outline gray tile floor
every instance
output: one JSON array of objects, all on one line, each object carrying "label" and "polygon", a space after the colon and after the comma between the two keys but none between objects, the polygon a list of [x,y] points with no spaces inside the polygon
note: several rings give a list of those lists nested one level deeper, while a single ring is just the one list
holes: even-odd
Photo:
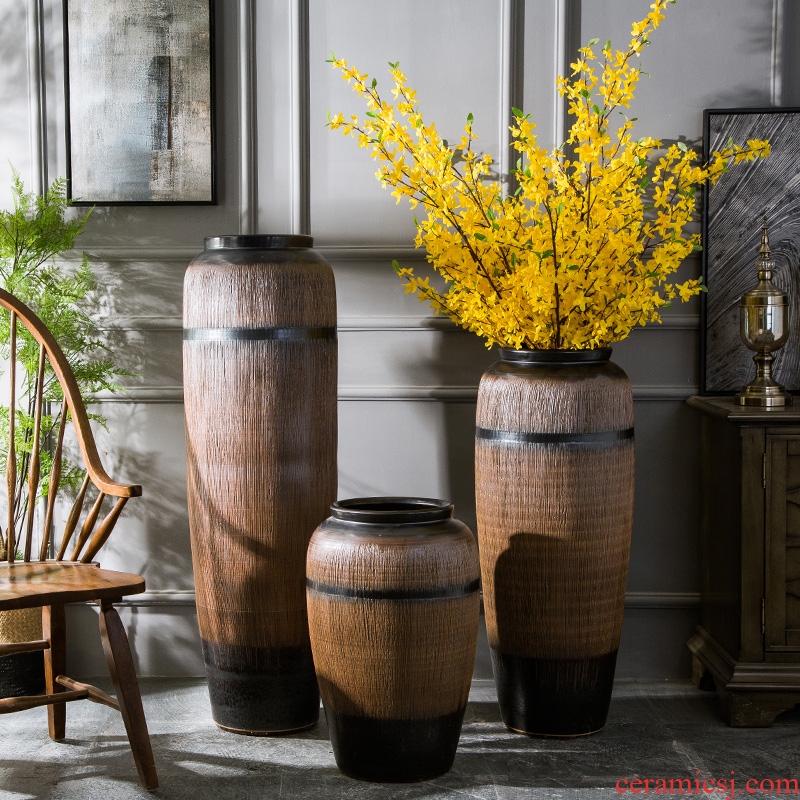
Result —
[{"label": "gray tile floor", "polygon": [[[779,798],[777,779],[800,778],[800,711],[787,712],[770,729],[731,729],[720,720],[717,695],[698,691],[691,683],[654,683],[617,681],[607,727],[597,735],[571,740],[530,738],[511,733],[502,726],[491,681],[474,681],[454,768],[437,780],[407,785],[370,784],[350,779],[337,772],[323,716],[317,728],[296,736],[277,738],[243,737],[221,731],[212,724],[205,683],[197,680],[151,679],[142,681],[146,709],[161,785],[157,797],[198,800],[269,798],[351,798],[365,800],[376,798],[444,798],[506,800],[521,798],[630,798],[633,792],[620,793],[615,787],[619,779],[693,779],[691,795],[728,800],[731,794],[708,782],[704,794],[702,780],[735,779],[735,795],[744,798]],[[52,743],[46,735],[46,713],[42,708],[0,717],[0,799],[125,800],[152,796],[140,788],[119,716],[103,706],[82,702],[68,706],[67,741]],[[648,794],[662,796],[652,782]],[[644,784],[634,785],[643,796]],[[763,782],[764,791],[751,791]]]}]

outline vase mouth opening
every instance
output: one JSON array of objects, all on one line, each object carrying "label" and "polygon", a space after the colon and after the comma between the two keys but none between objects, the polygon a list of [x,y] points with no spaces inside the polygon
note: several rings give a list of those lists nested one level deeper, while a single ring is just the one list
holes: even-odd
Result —
[{"label": "vase mouth opening", "polygon": [[368,497],[339,500],[330,506],[332,518],[346,521],[388,525],[424,523],[446,520],[452,518],[453,508],[452,503],[432,498],[408,497]]},{"label": "vase mouth opening", "polygon": [[204,243],[206,250],[251,248],[258,249],[309,249],[313,247],[313,237],[305,235],[289,234],[254,234],[250,235],[225,235],[206,237]]},{"label": "vase mouth opening", "polygon": [[603,363],[609,361],[612,351],[611,347],[590,349],[522,349],[500,348],[500,355],[503,362],[521,365],[531,364],[582,364]]}]

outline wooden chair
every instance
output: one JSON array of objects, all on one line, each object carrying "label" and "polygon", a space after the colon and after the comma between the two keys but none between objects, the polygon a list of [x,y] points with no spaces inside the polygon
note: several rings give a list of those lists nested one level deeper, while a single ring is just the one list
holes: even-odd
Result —
[{"label": "wooden chair", "polygon": [[[128,498],[142,495],[140,485],[123,485],[112,480],[103,469],[76,380],[63,352],[43,323],[29,308],[7,292],[0,290],[0,305],[10,313],[9,408],[15,408],[19,398],[18,348],[25,344],[39,350],[38,371],[28,404],[33,424],[26,434],[29,447],[17,447],[21,432],[14,414],[9,414],[6,480],[8,512],[0,527],[7,562],[0,564],[0,611],[41,607],[43,633],[42,640],[13,644],[0,644],[0,655],[44,650],[46,694],[1,699],[0,714],[47,705],[50,738],[57,740],[65,738],[66,703],[84,698],[117,709],[122,715],[141,783],[148,791],[159,786],[139,689],[127,637],[113,602],[146,589],[142,576],[101,569],[93,560],[110,535]],[[117,697],[65,676],[66,660],[65,603],[95,601],[99,606],[100,635],[105,656]],[[65,429],[71,421],[87,474],[67,515],[64,531],[56,550],[55,537],[51,535],[61,474]],[[42,419],[50,392],[43,388],[57,379],[64,396],[58,413],[61,419],[52,433],[52,466],[46,500],[40,497],[41,474]],[[32,560],[35,526],[39,538],[37,560]],[[111,500],[111,509],[101,518],[105,497]],[[97,492],[96,500],[86,504],[87,495]],[[22,325],[34,339],[22,334]],[[42,526],[34,523],[43,518]]]}]

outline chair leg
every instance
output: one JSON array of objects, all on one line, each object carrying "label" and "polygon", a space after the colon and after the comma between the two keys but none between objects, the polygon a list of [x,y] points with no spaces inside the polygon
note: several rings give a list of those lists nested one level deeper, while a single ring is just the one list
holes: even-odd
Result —
[{"label": "chair leg", "polygon": [[[66,633],[65,610],[64,605],[42,606],[42,618],[43,638],[48,641],[50,645],[49,649],[44,651],[45,680],[46,692],[50,694],[64,691],[64,687],[54,681],[58,675],[64,675],[66,671]],[[47,706],[49,735],[54,740],[65,739],[66,703],[56,703]]]},{"label": "chair leg", "polygon": [[158,779],[138,684],[127,636],[116,609],[108,601],[100,601],[100,629],[103,648],[110,674],[115,687],[117,697],[141,783],[145,788],[152,791],[158,787]]}]

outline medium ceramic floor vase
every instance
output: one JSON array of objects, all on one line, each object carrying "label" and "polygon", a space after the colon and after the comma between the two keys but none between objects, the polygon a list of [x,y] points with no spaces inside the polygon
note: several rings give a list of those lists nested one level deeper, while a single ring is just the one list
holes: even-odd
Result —
[{"label": "medium ceramic floor vase", "polygon": [[452,504],[419,498],[361,498],[334,503],[331,516],[315,531],[308,550],[307,569],[309,623],[315,664],[335,758],[340,770],[351,777],[374,781],[403,782],[424,780],[447,772],[453,764],[474,665],[479,616],[479,563],[476,543],[469,528],[452,517]]},{"label": "medium ceramic floor vase", "polygon": [[487,629],[503,722],[513,730],[529,734],[573,736],[596,732],[604,726],[610,700],[621,629],[633,513],[634,475],[633,407],[631,386],[624,372],[609,360],[610,348],[589,351],[501,350],[501,360],[485,373],[479,387],[476,426],[476,492],[478,531]]},{"label": "medium ceramic floor vase", "polygon": [[222,728],[245,734],[281,733],[310,727],[318,720],[319,698],[308,634],[305,588],[305,554],[314,528],[325,519],[336,496],[337,392],[336,302],[333,270],[312,248],[312,237],[259,235],[207,237],[204,250],[189,266],[184,281],[184,372],[189,514],[198,619],[214,720]]}]

